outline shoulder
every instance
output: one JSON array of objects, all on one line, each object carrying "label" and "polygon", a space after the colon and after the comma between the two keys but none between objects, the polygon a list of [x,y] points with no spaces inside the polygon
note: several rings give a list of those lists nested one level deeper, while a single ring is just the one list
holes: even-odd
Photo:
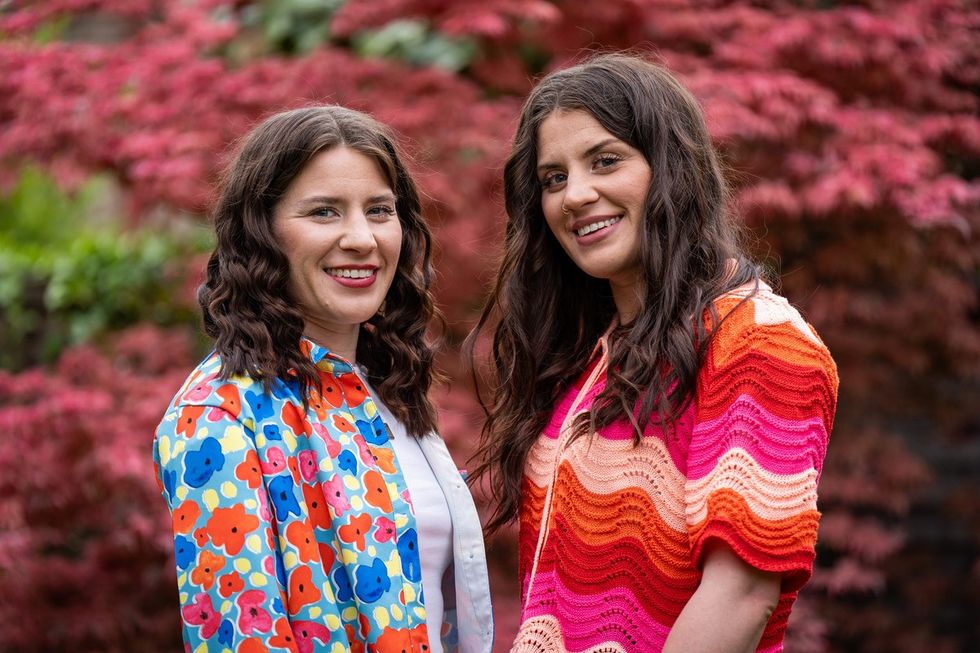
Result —
[{"label": "shoulder", "polygon": [[260,382],[246,376],[235,376],[223,378],[221,372],[221,357],[215,352],[211,352],[188,376],[169,404],[163,422],[173,420],[182,414],[186,420],[190,415],[198,416],[207,413],[213,418],[220,414],[226,419],[240,422],[244,425],[250,427],[254,425],[255,412],[253,405],[269,405],[273,399]]},{"label": "shoulder", "polygon": [[815,330],[787,299],[775,293],[767,284],[760,282],[757,290],[752,287],[738,288],[719,297],[714,302],[715,320],[708,319],[708,327],[711,334],[709,354],[717,364],[747,355],[775,357],[789,364],[821,369],[833,378],[836,387],[836,367],[828,349]]}]

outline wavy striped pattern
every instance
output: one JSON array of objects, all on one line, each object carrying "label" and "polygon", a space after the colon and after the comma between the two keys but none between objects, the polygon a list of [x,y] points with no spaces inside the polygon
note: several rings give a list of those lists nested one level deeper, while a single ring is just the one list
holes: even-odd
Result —
[{"label": "wavy striped pattern", "polygon": [[816,333],[786,301],[764,286],[756,296],[734,293],[716,302],[719,317],[691,406],[668,438],[654,425],[635,446],[629,423],[613,424],[588,437],[570,441],[567,426],[603,388],[606,353],[600,346],[595,363],[556,405],[547,428],[528,455],[519,523],[519,572],[522,580],[523,622],[512,651],[540,653],[660,651],[674,622],[699,585],[701,556],[709,539],[720,539],[752,566],[784,575],[780,600],[757,651],[780,652],[787,621],[798,591],[811,574],[818,523],[817,486],[833,418],[838,382],[834,363]]}]

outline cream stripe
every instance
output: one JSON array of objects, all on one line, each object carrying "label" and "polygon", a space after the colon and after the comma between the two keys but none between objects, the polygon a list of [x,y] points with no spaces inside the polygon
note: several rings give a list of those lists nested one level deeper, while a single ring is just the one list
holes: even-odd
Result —
[{"label": "cream stripe", "polygon": [[775,474],[763,468],[743,448],[733,448],[723,455],[710,473],[695,481],[689,481],[687,485],[688,523],[697,524],[707,517],[707,499],[711,493],[723,488],[730,488],[745,499],[750,509],[758,516],[770,520],[779,520],[795,517],[803,512],[816,509],[817,472],[812,469],[789,475]]},{"label": "cream stripe", "polygon": [[578,651],[571,651],[566,648],[561,629],[560,623],[553,617],[549,615],[542,615],[524,621],[518,633],[510,653],[627,653],[626,649],[616,642],[610,641]]}]

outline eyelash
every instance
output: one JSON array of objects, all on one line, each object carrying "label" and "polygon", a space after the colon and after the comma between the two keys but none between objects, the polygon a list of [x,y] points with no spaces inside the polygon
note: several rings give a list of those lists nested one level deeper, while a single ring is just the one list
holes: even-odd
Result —
[{"label": "eyelash", "polygon": [[[332,217],[327,213],[338,214],[340,213],[334,208],[325,206],[316,208],[310,211],[309,216],[312,217],[325,218]],[[397,210],[393,207],[385,205],[379,205],[368,209],[368,215],[380,213],[385,216],[394,216]]]},{"label": "eyelash", "polygon": [[[613,154],[606,153],[596,156],[592,163],[593,169],[603,170],[608,168],[623,160],[624,157]],[[542,190],[548,190],[554,186],[561,183],[560,181],[555,181],[554,177],[561,176],[565,176],[565,173],[555,171],[545,176],[540,182]],[[598,166],[601,162],[606,165]]]}]

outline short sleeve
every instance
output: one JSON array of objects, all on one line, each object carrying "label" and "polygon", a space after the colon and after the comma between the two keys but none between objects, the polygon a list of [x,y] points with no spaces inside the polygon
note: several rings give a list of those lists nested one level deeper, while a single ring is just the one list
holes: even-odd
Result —
[{"label": "short sleeve", "polygon": [[694,564],[701,566],[705,545],[712,537],[723,541],[747,563],[759,569],[783,574],[783,592],[797,591],[812,574],[818,523],[817,486],[833,421],[838,383],[836,369],[829,352],[814,331],[784,299],[764,290],[748,299],[729,297],[716,304],[721,321],[713,334],[697,383],[696,416],[688,452],[685,490],[686,518]]},{"label": "short sleeve", "polygon": [[156,433],[153,455],[164,497],[172,514],[180,607],[185,644],[193,651],[261,651],[276,647],[296,651],[295,644],[284,604],[284,574],[272,546],[272,523],[252,434],[232,414],[218,406],[177,405],[165,416]]}]

